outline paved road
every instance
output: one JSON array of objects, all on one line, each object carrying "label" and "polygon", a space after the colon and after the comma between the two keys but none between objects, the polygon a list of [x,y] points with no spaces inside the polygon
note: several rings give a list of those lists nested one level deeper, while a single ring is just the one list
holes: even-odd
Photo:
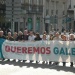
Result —
[{"label": "paved road", "polygon": [[62,64],[61,62],[58,66],[53,64],[54,65],[42,64],[41,62],[38,64],[34,63],[36,62],[31,63],[27,62],[21,62],[15,61],[17,62],[13,61],[8,62],[10,61],[0,61],[0,75],[75,75],[75,64],[73,68],[71,66],[70,68],[70,63],[67,63],[65,67],[62,66]]}]

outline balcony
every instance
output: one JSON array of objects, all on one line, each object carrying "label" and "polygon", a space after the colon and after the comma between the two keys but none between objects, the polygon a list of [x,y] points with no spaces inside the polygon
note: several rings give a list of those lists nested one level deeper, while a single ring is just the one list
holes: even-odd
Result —
[{"label": "balcony", "polygon": [[68,9],[67,12],[67,14],[72,14],[73,15],[74,14],[74,10],[72,9]]},{"label": "balcony", "polygon": [[27,4],[22,4],[22,9],[26,10],[28,14],[42,14],[43,10],[43,5],[39,5],[31,4],[33,5],[29,4],[25,3]]},{"label": "balcony", "polygon": [[70,4],[67,11],[69,12],[73,12],[74,11],[73,7],[72,9]]}]

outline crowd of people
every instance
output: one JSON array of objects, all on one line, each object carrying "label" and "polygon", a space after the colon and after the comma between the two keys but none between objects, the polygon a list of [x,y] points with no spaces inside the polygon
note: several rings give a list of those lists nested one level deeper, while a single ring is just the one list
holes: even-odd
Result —
[{"label": "crowd of people", "polygon": [[23,31],[25,32],[19,31],[18,33],[16,32],[13,33],[13,36],[11,32],[8,32],[7,35],[4,35],[4,31],[0,30],[0,38],[6,39],[12,41],[33,41],[46,40],[56,40],[67,41],[71,40],[71,41],[75,39],[75,35],[72,29],[70,32],[66,32],[66,31],[59,33],[61,32],[55,31],[50,31],[50,32],[48,35],[45,30],[44,32],[41,36],[38,32],[36,33],[32,31],[28,31],[27,29],[25,30]]},{"label": "crowd of people", "polygon": [[[61,33],[57,31],[52,30],[54,31],[50,31],[49,35],[48,33],[47,35],[46,30],[41,36],[38,32],[36,33],[32,31],[28,31],[26,28],[24,31],[25,32],[19,31],[18,33],[16,32],[13,33],[13,36],[11,32],[8,32],[6,36],[5,36],[3,31],[1,29],[0,32],[0,38],[6,39],[10,41],[24,41],[22,42],[27,41],[34,41],[47,40],[52,40],[65,41],[74,41],[75,39],[75,35],[72,29],[71,28],[70,32],[66,32],[65,29],[63,33],[62,31]],[[65,66],[65,62],[63,62],[63,66]],[[73,62],[71,62],[71,66],[73,66]],[[58,64],[57,62],[56,64]],[[51,62],[50,61],[50,63],[51,63]]]}]

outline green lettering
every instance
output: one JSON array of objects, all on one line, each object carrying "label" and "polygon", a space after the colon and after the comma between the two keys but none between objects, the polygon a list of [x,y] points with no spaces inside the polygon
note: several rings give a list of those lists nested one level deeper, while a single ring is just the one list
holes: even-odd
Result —
[{"label": "green lettering", "polygon": [[75,55],[75,48],[72,48],[71,51],[72,51],[72,55]]},{"label": "green lettering", "polygon": [[65,52],[63,48],[61,48],[60,53],[60,54],[65,55]]},{"label": "green lettering", "polygon": [[56,53],[56,56],[59,52],[59,50],[56,46],[53,51],[55,55]]}]

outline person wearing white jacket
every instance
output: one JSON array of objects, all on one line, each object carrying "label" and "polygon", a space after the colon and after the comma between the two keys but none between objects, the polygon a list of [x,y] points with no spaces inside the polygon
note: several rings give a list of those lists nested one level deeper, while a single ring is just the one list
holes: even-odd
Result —
[{"label": "person wearing white jacket", "polygon": [[31,30],[28,38],[28,41],[34,41],[35,37],[33,34],[33,30],[32,32]]}]

